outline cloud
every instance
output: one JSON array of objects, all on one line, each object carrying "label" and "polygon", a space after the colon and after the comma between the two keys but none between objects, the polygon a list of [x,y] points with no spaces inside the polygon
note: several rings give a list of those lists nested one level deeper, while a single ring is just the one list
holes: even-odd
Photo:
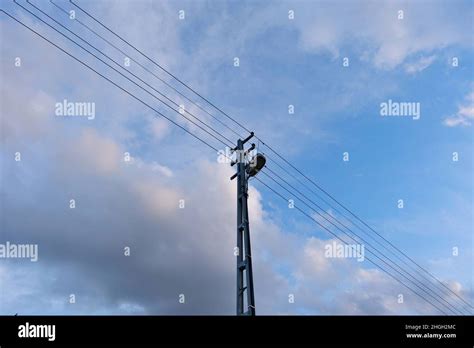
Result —
[{"label": "cloud", "polygon": [[[343,56],[350,56],[356,54],[359,58],[372,62],[376,68],[387,70],[396,68],[407,59],[416,54],[426,54],[445,47],[458,44],[469,46],[469,37],[462,28],[467,22],[463,20],[459,21],[456,14],[458,10],[440,2],[421,3],[395,2],[379,2],[365,1],[345,4],[345,10],[341,11],[339,4],[326,2],[318,3],[318,10],[313,12],[308,4],[301,4],[301,8],[297,8],[295,24],[299,31],[301,38],[301,47],[307,51],[319,53],[329,52],[334,59]],[[427,64],[427,59],[419,63],[423,66]],[[401,20],[399,11],[403,11],[403,17]],[[411,73],[411,68],[407,72]]]},{"label": "cloud", "polygon": [[[177,172],[171,177],[156,176],[155,163],[148,164],[141,159],[103,175],[103,170],[90,162],[83,163],[91,169],[78,171],[72,164],[82,157],[82,151],[90,146],[91,141],[76,142],[79,146],[54,167],[49,168],[48,181],[40,183],[49,196],[41,206],[33,209],[18,199],[11,199],[5,210],[6,228],[3,238],[33,241],[39,244],[40,260],[35,267],[18,264],[1,269],[1,276],[7,278],[8,287],[3,289],[7,303],[2,303],[3,313],[92,314],[234,314],[235,260],[233,253],[235,242],[235,184],[228,180],[232,169],[217,163],[199,160],[195,162],[192,176],[186,171]],[[395,302],[401,286],[377,270],[363,269],[349,259],[329,259],[324,257],[324,246],[332,241],[289,234],[281,230],[263,208],[261,193],[251,185],[249,203],[258,310],[260,314],[306,313],[333,314],[432,313],[432,309],[405,292],[407,301],[402,306]],[[67,209],[63,187],[79,194],[75,211]],[[21,178],[15,171],[8,170],[6,178],[18,192]],[[95,134],[86,136],[107,148],[110,144]],[[28,193],[33,202],[41,201],[41,193]],[[30,307],[29,301],[41,293],[41,302]],[[25,287],[26,293],[12,294],[16,287]],[[72,292],[77,298],[75,305],[67,302]],[[179,294],[185,294],[186,301],[183,305],[178,300]],[[124,256],[124,247],[130,247],[131,256]],[[287,301],[290,294],[295,296],[295,304]],[[179,199],[185,200],[184,210],[179,207]],[[28,212],[28,220],[22,219],[24,211]]]},{"label": "cloud", "polygon": [[[5,177],[15,188],[16,196],[6,187],[9,203],[5,210],[5,230],[2,237],[8,240],[20,239],[39,243],[40,261],[37,265],[26,267],[19,263],[2,269],[2,277],[6,277],[8,286],[2,289],[8,301],[1,304],[3,313],[92,314],[143,313],[158,314],[232,314],[235,294],[235,259],[232,252],[235,242],[235,199],[235,184],[228,179],[233,171],[227,166],[198,159],[193,164],[193,176],[187,170],[175,172],[173,176],[157,175],[155,162],[148,163],[139,158],[126,165],[118,155],[120,146],[95,130],[85,128],[80,134],[67,138],[68,146],[61,145],[66,139],[58,128],[54,143],[40,152],[61,154],[60,161],[48,163],[48,176],[43,179],[36,177],[33,185],[42,187],[40,191],[29,191],[28,196],[31,202],[40,202],[45,191],[49,198],[38,207],[24,202],[17,192],[22,192],[21,173],[9,166]],[[280,230],[263,208],[261,193],[251,185],[249,203],[258,307],[260,314],[291,313],[386,313],[388,307],[383,303],[394,295],[387,290],[360,298],[360,292],[367,280],[377,289],[388,281],[377,273],[371,278],[357,276],[358,266],[347,260],[331,260],[324,257],[324,240],[287,234]],[[67,204],[70,194],[77,198],[76,210],[68,209]],[[30,307],[29,302],[41,293],[42,301]],[[25,161],[24,167],[38,168],[39,163]],[[186,304],[178,303],[179,294],[185,294]],[[68,303],[70,293],[76,296],[76,304]],[[124,256],[124,247],[130,247],[131,256]],[[295,296],[295,304],[288,302],[289,293]],[[185,200],[184,210],[179,207],[179,199]],[[13,293],[17,287],[24,288],[24,292]],[[333,290],[333,283],[339,284],[340,289]],[[26,210],[29,218],[21,219]]]},{"label": "cloud", "polygon": [[435,60],[437,56],[433,55],[432,56],[422,57],[415,61],[410,63],[405,64],[405,71],[410,74],[414,74],[422,71],[432,64]]},{"label": "cloud", "polygon": [[474,92],[472,92],[465,97],[465,103],[458,106],[458,110],[455,114],[444,119],[443,124],[448,127],[465,126],[471,126],[474,118]]},{"label": "cloud", "polygon": [[123,160],[123,153],[118,145],[113,140],[106,138],[100,136],[96,129],[88,127],[82,129],[80,134],[74,143],[68,143],[60,151],[62,158],[60,163],[67,165],[72,164],[64,157],[70,157],[75,159],[74,165],[78,171],[85,172],[89,170],[96,174],[105,175],[112,175],[118,170],[121,160]]},{"label": "cloud", "polygon": [[154,118],[152,118],[150,122],[151,122],[151,127],[152,133],[156,140],[159,141],[164,139],[170,132],[170,126],[168,121],[161,118],[160,119]]},{"label": "cloud", "polygon": [[173,175],[173,173],[171,169],[165,166],[161,165],[157,163],[152,164],[153,170],[154,170],[158,172],[167,177],[172,177]]},{"label": "cloud", "polygon": [[[21,70],[5,68],[5,114],[6,134],[0,154],[8,187],[3,187],[5,226],[0,238],[38,242],[40,249],[40,263],[26,266],[20,262],[0,265],[2,313],[81,314],[147,313],[154,314],[233,314],[235,301],[235,183],[229,181],[232,169],[218,164],[190,139],[161,121],[149,122],[152,113],[68,59],[63,60],[57,51],[23,31],[1,22],[7,39],[1,53],[13,51],[24,57]],[[275,216],[264,208],[262,195],[258,188],[251,185],[249,202],[258,310],[262,314],[289,313],[327,314],[412,312],[433,313],[432,309],[412,299],[413,306],[393,306],[399,286],[378,271],[365,269],[348,260],[330,260],[323,257],[326,240],[298,235],[281,229]],[[225,14],[208,27],[190,27],[207,33],[196,52],[180,46],[180,33],[176,24],[177,11],[167,3],[126,2],[112,8],[102,3],[97,4],[98,17],[118,31],[122,22],[128,23],[127,30],[120,33],[173,71],[179,71],[202,90],[207,88],[202,69],[215,66],[251,46],[251,41],[270,27],[289,24],[286,17],[275,12],[281,8],[269,6],[261,10],[251,6],[239,16]],[[386,29],[383,22],[396,12],[372,9],[365,3],[362,9],[352,8],[341,14],[328,5],[311,20],[312,11],[297,10],[295,24],[304,50],[340,55],[345,44],[355,38],[366,42],[367,59],[382,67],[396,67],[412,53],[434,49],[444,44],[437,39],[427,40],[426,31],[411,44],[415,29],[390,20]],[[54,103],[65,98],[69,100],[96,100],[98,117],[93,122],[72,124],[69,120],[57,121],[52,112]],[[205,14],[210,18],[207,5],[192,5],[188,18]],[[11,151],[22,147],[25,161],[12,165]],[[124,151],[130,151],[136,160],[126,165],[122,157]],[[68,203],[72,196],[77,200],[77,209],[69,210]],[[352,89],[364,90],[365,82],[358,81]],[[161,145],[146,148],[150,137]],[[71,305],[67,299],[73,292],[78,301]],[[446,44],[457,41],[448,31]],[[287,302],[290,293],[295,295],[295,305]],[[187,296],[184,305],[178,302],[179,294]],[[372,30],[365,23],[371,20],[377,21]],[[124,256],[124,247],[130,247],[131,256]],[[33,64],[29,58],[32,51],[37,53]],[[190,129],[197,129],[173,115]],[[331,13],[334,21],[323,19]],[[185,206],[180,209],[179,200],[184,200]],[[234,25],[225,20],[233,17]]]}]

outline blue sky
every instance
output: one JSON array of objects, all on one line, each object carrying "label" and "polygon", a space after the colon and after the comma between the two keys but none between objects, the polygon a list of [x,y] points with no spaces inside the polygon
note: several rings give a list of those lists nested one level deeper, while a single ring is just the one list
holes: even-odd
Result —
[{"label": "blue sky", "polygon": [[[277,1],[271,4],[261,1],[115,1],[79,1],[81,5],[253,131],[382,234],[465,298],[472,298],[473,202],[473,9],[470,1],[370,2]],[[232,169],[216,162],[216,154],[138,103],[2,14],[2,146],[1,150],[3,215],[1,240],[38,243],[41,257],[37,265],[21,260],[1,260],[2,294],[1,313],[73,313],[233,314],[234,262],[231,252],[235,237],[235,186],[229,179]],[[431,314],[437,311],[373,269],[372,265],[351,260],[328,260],[320,256],[331,237],[254,180],[249,188],[257,303],[262,314]],[[54,32],[14,4],[2,0],[2,7],[139,95],[191,131],[204,137],[203,133]],[[122,55],[47,3],[31,2],[120,62]],[[55,117],[54,104],[63,100],[96,102],[96,119]],[[389,100],[420,103],[421,118],[380,116],[380,104]],[[133,63],[130,69],[180,103],[185,102]],[[170,78],[112,36],[106,37],[172,84]],[[183,306],[174,299],[183,290],[190,300]],[[217,128],[219,124],[195,108],[191,110]],[[125,258],[120,253],[125,245],[131,245],[133,258]],[[77,18],[107,34],[77,10]],[[73,213],[66,204],[72,196],[80,203]],[[75,292],[81,300],[71,306],[67,296]],[[15,151],[22,151],[22,163],[11,162]],[[133,164],[123,163],[123,152],[131,152]],[[396,303],[398,293],[407,294],[403,306]],[[186,200],[186,209],[177,210],[178,199]],[[287,294],[296,294],[296,304],[288,304]],[[202,290],[205,281],[216,285],[212,290]],[[14,67],[15,56],[22,58],[22,67]],[[62,8],[72,8],[68,2],[56,1]],[[459,256],[452,256],[452,247],[459,247]],[[185,20],[178,19],[180,9],[186,12]],[[293,116],[287,113],[290,104],[296,108]],[[404,200],[404,209],[397,208],[398,199]],[[343,161],[343,152],[349,152],[350,161]],[[459,161],[452,162],[453,152],[459,153]],[[288,19],[289,10],[296,12],[293,21]],[[236,138],[232,133],[220,128],[227,137]],[[343,67],[343,58],[349,58],[349,66]],[[145,291],[136,284],[150,284]],[[232,65],[236,56],[241,66]],[[397,19],[401,9],[405,18]]]}]

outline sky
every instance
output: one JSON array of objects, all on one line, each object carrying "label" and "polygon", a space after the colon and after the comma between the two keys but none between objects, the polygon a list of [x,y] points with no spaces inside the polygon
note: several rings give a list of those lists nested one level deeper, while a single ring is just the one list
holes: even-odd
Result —
[{"label": "sky", "polygon": [[[473,199],[473,138],[474,106],[473,3],[469,1],[213,1],[80,0],[76,3],[245,126],[386,238],[466,301],[473,302]],[[0,243],[37,244],[38,262],[23,258],[0,258],[0,314],[222,314],[235,315],[236,183],[229,180],[234,168],[219,162],[217,153],[177,127],[1,12]],[[257,314],[363,315],[368,314],[440,314],[437,309],[366,260],[325,257],[325,248],[338,239],[255,180],[249,184],[249,211]],[[29,1],[98,49],[99,54],[26,2],[20,4],[109,63],[102,52],[123,66],[126,53],[132,60],[126,68],[234,142],[248,134],[65,0],[53,1],[66,11],[75,10],[75,20],[47,1]],[[178,124],[222,151],[223,145],[11,1],[1,0],[1,8],[134,94]],[[63,117],[56,115],[56,104],[65,101],[94,103],[95,117]],[[382,116],[381,104],[390,102],[419,105],[419,116]],[[254,137],[258,150],[269,155],[268,166],[301,190],[316,189],[279,170],[269,149]],[[351,223],[339,211],[312,196],[322,207],[321,215]],[[340,233],[325,220],[280,189],[290,199],[329,230]],[[217,121],[154,77],[159,77],[217,117]],[[116,49],[80,24],[88,25],[115,45]],[[263,172],[256,177],[278,189]]]}]

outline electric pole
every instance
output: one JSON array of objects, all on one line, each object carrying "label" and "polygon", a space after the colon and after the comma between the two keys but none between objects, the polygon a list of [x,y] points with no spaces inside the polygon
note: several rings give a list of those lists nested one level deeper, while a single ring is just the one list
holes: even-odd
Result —
[{"label": "electric pole", "polygon": [[239,139],[237,142],[237,146],[233,149],[236,154],[236,159],[232,161],[231,166],[237,165],[237,173],[232,176],[231,180],[237,177],[237,274],[237,294],[236,311],[237,315],[255,315],[255,302],[252,263],[250,233],[248,211],[248,179],[252,176],[256,175],[263,167],[265,163],[265,157],[258,153],[251,161],[247,161],[248,154],[256,147],[254,143],[248,150],[244,151],[244,144],[250,140],[254,135],[253,131],[248,137],[243,140]]}]

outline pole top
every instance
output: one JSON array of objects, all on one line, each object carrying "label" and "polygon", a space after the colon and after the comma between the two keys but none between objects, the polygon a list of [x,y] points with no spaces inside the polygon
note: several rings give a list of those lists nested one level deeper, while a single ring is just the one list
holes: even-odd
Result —
[{"label": "pole top", "polygon": [[254,135],[254,132],[251,132],[249,136],[242,141],[243,145],[244,144],[250,140]]}]

